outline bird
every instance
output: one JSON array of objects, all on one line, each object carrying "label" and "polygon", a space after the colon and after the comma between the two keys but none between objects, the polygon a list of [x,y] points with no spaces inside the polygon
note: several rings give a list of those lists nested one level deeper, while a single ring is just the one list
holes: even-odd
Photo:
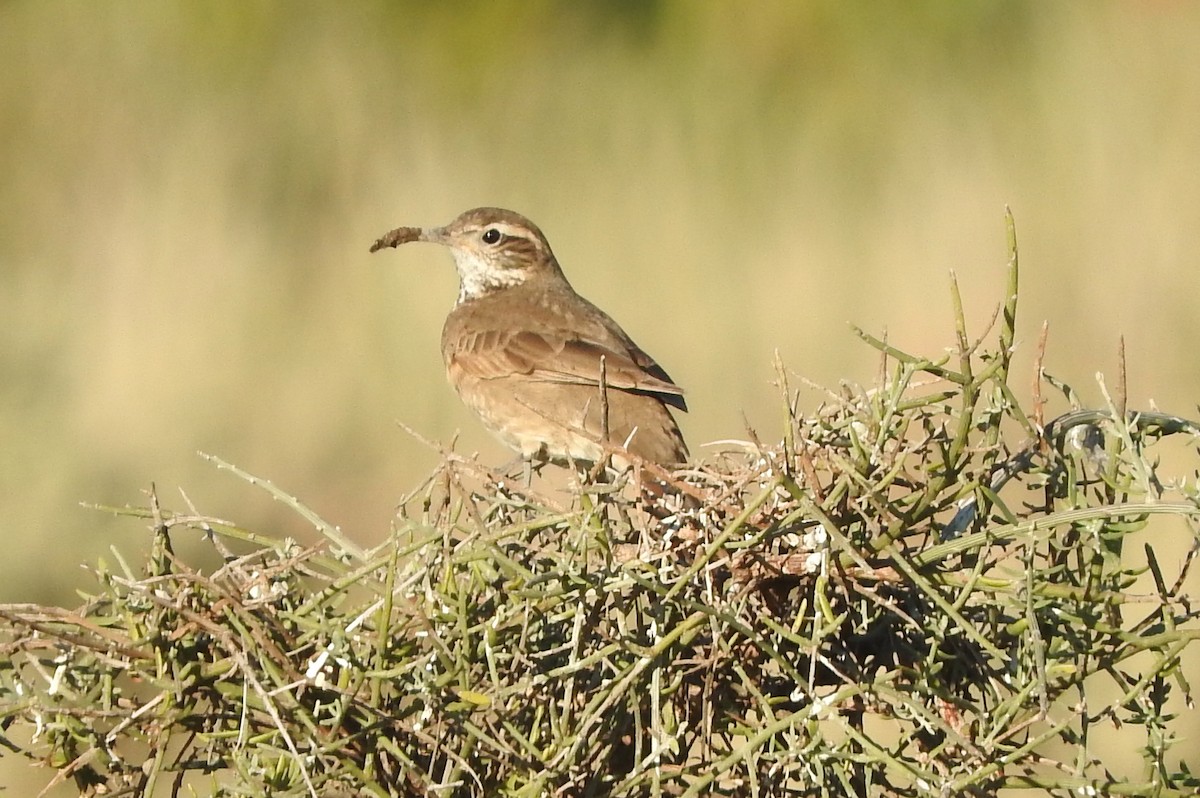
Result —
[{"label": "bird", "polygon": [[639,460],[670,468],[687,462],[688,448],[671,410],[687,411],[683,390],[609,315],[577,293],[567,279],[544,234],[532,221],[513,211],[488,206],[468,210],[443,227],[398,227],[373,242],[371,253],[411,242],[430,242],[449,248],[459,277],[459,293],[442,329],[441,349],[448,380],[461,399],[499,440],[529,462],[590,467],[609,455],[612,466],[626,470]]}]

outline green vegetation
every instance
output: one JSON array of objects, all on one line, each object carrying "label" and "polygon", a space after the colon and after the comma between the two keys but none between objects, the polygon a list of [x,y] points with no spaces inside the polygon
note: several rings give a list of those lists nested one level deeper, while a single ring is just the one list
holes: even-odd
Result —
[{"label": "green vegetation", "polygon": [[[580,484],[568,506],[451,453],[403,505],[389,541],[363,548],[272,484],[216,459],[314,524],[326,544],[312,549],[187,509],[170,513],[153,494],[148,508],[115,512],[151,521],[155,543],[144,568],[102,566],[81,608],[0,605],[0,708],[6,745],[58,770],[85,794],[342,795],[879,796],[1041,794],[1192,795],[1198,787],[1183,729],[1193,695],[1183,664],[1200,632],[1192,567],[1200,538],[1199,425],[1185,419],[1127,411],[1119,394],[1103,411],[1074,411],[1046,424],[1040,396],[1025,410],[1009,382],[1017,306],[1017,258],[1013,239],[1005,305],[995,314],[996,342],[970,339],[956,288],[957,341],[952,355],[926,360],[873,340],[882,355],[879,385],[830,397],[815,414],[800,414],[787,370],[778,369],[787,424],[779,446],[750,441],[671,478],[678,491],[650,498],[627,484]],[[213,545],[223,565],[207,574],[174,553],[172,543],[196,535]],[[1158,449],[1177,437],[1191,453],[1190,477],[1179,479],[1158,466]],[[1118,727],[1137,759],[1117,763],[1099,752]],[[1171,539],[1190,553],[1178,562],[1157,552]],[[1073,393],[1048,375],[1043,382],[1071,401]]]}]

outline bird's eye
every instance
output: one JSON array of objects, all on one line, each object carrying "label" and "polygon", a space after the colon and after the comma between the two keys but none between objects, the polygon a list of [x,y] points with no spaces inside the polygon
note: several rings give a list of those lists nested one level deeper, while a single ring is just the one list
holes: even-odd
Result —
[{"label": "bird's eye", "polygon": [[502,235],[498,229],[494,228],[488,228],[482,235],[483,242],[489,244],[496,244],[501,240]]}]

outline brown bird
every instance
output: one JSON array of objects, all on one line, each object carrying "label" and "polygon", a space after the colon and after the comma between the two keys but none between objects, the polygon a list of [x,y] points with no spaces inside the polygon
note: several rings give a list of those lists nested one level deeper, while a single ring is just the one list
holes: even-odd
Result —
[{"label": "brown bird", "polygon": [[[528,459],[595,464],[605,454],[602,404],[607,404],[608,442],[644,460],[670,467],[685,461],[689,452],[669,407],[687,411],[682,388],[604,312],[576,293],[564,275],[542,231],[529,220],[510,210],[476,207],[441,228],[398,227],[376,241],[370,251],[420,240],[449,247],[460,279],[459,296],[443,327],[441,345],[448,378],[460,397],[501,441]],[[606,403],[601,401],[601,359],[604,363]],[[629,460],[615,453],[613,463],[628,468]]]}]

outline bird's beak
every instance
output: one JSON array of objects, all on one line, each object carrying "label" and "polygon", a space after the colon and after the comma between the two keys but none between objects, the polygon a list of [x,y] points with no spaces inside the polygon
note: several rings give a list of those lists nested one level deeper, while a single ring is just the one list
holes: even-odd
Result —
[{"label": "bird's beak", "polygon": [[445,227],[439,227],[435,228],[424,228],[420,230],[419,240],[425,242],[440,244],[446,244],[448,240],[448,236]]},{"label": "bird's beak", "polygon": [[445,239],[444,228],[433,228],[399,227],[389,232],[374,242],[370,249],[372,253],[386,247],[395,248],[402,244],[417,241],[436,243],[443,243]]}]

